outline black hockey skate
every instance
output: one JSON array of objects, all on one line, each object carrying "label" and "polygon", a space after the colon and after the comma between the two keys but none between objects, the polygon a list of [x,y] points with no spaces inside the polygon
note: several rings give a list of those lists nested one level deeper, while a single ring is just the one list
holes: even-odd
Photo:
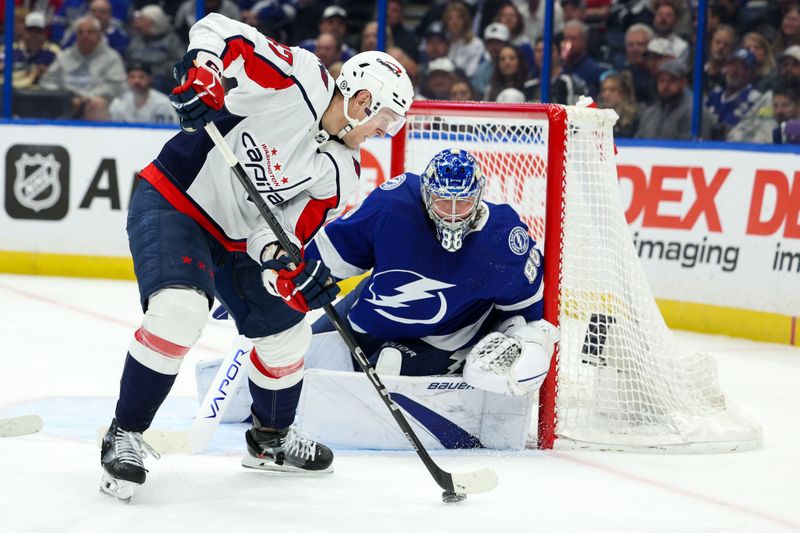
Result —
[{"label": "black hockey skate", "polygon": [[113,419],[111,424],[102,441],[101,456],[101,464],[103,468],[103,474],[100,488],[101,492],[111,495],[125,503],[129,503],[136,487],[145,483],[147,471],[144,467],[143,458],[149,454],[158,459],[160,455],[150,446],[145,442],[141,433],[128,431],[119,427],[116,419]]},{"label": "black hockey skate", "polygon": [[332,451],[326,446],[301,436],[292,428],[281,430],[263,429],[257,418],[253,415],[254,427],[245,432],[245,436],[249,455],[242,460],[243,467],[265,470],[284,472],[317,473],[328,473],[333,471],[332,465],[333,457]]}]

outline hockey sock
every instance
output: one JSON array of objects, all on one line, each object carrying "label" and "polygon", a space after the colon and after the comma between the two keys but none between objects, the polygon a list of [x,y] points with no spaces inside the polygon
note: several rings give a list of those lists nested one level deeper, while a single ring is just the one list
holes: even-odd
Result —
[{"label": "hockey sock", "polygon": [[129,352],[127,356],[120,383],[120,395],[116,407],[115,415],[120,427],[128,431],[144,432],[149,427],[157,411],[168,394],[178,374],[166,374],[160,373],[145,366],[132,357]]},{"label": "hockey sock", "polygon": [[259,387],[250,379],[248,379],[249,388],[253,401],[252,410],[264,428],[283,429],[289,427],[294,421],[302,387],[302,380],[289,388],[278,390],[270,390]]}]

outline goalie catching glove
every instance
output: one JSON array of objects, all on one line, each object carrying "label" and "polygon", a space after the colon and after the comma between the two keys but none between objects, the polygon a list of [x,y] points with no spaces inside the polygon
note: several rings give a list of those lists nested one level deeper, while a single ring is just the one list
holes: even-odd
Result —
[{"label": "goalie catching glove", "polygon": [[463,375],[465,381],[473,387],[498,393],[514,395],[521,395],[538,390],[547,375],[555,345],[559,338],[559,333],[556,327],[544,320],[528,323],[520,316],[515,316],[502,323],[499,330],[488,334],[475,345],[467,355]]},{"label": "goalie catching glove", "polygon": [[223,68],[222,61],[214,55],[204,51],[192,50],[186,54],[181,62],[174,64],[173,76],[180,85],[174,88],[169,97],[172,104],[180,118],[180,126],[186,133],[194,133],[212,121],[215,115],[224,105],[224,90],[221,77]]},{"label": "goalie catching glove", "polygon": [[304,314],[312,309],[317,309],[332,302],[340,290],[337,284],[333,282],[330,276],[331,271],[323,262],[315,260],[301,263],[295,267],[288,255],[281,249],[268,247],[264,254],[273,255],[272,259],[267,260],[262,263],[262,278],[267,291],[276,296],[281,297],[290,307]]}]

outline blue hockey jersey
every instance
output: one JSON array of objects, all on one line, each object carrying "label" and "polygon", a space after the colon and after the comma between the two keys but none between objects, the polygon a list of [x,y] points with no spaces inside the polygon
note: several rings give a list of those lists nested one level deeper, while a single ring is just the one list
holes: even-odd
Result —
[{"label": "blue hockey jersey", "polygon": [[359,298],[347,316],[354,330],[385,340],[421,339],[437,348],[455,351],[471,344],[488,331],[490,319],[521,315],[528,321],[542,318],[542,257],[528,233],[528,229],[510,205],[484,203],[485,210],[476,229],[467,235],[461,249],[455,252],[447,252],[436,239],[434,227],[423,206],[418,175],[407,173],[391,179],[373,191],[357,209],[330,223],[319,232],[306,251],[306,258],[321,258],[331,269],[334,276],[341,279],[373,270]]}]

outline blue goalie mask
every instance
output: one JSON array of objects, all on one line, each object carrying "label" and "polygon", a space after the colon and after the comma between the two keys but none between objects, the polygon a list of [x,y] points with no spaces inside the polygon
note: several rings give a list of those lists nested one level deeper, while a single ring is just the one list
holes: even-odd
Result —
[{"label": "blue goalie mask", "polygon": [[449,149],[441,152],[434,156],[421,177],[421,193],[427,213],[434,223],[438,240],[447,251],[455,252],[461,248],[465,236],[470,230],[478,215],[485,184],[485,178],[475,158],[466,151],[458,149]]}]

